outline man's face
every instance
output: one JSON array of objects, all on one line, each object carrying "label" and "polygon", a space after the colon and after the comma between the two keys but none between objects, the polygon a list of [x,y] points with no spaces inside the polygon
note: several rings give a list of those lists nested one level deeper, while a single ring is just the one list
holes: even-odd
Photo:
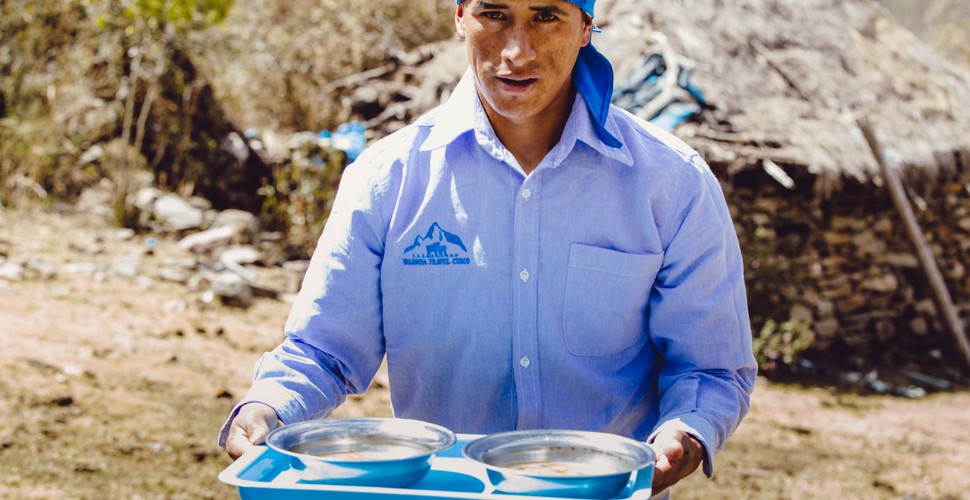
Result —
[{"label": "man's face", "polygon": [[469,59],[477,80],[479,94],[487,110],[512,121],[520,122],[539,117],[556,103],[561,103],[571,88],[571,75],[580,48],[588,44],[591,36],[592,22],[577,6],[565,0],[466,0],[456,11],[456,26],[459,37],[466,41]]}]

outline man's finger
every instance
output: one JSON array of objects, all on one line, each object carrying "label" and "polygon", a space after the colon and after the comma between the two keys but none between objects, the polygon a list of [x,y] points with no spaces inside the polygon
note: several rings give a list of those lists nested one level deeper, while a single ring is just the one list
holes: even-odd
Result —
[{"label": "man's finger", "polygon": [[234,427],[227,438],[225,449],[232,459],[237,459],[254,446],[245,432],[239,427]]}]

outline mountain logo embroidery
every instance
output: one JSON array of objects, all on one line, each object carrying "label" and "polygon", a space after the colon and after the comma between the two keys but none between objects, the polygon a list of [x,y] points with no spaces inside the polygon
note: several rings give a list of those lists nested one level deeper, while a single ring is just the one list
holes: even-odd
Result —
[{"label": "mountain logo embroidery", "polygon": [[416,236],[414,243],[405,249],[403,263],[407,266],[426,266],[465,265],[470,264],[470,258],[466,257],[468,252],[466,247],[459,236],[443,230],[438,223],[434,222],[424,236],[420,235]]}]

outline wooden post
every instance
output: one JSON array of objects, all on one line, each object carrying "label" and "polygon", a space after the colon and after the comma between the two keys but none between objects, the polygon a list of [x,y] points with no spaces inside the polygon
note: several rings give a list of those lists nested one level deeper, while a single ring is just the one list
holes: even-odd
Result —
[{"label": "wooden post", "polygon": [[902,217],[908,235],[916,248],[919,261],[929,281],[938,304],[941,308],[948,327],[963,354],[968,366],[970,366],[970,344],[966,336],[963,323],[953,303],[945,282],[930,248],[919,225],[905,192],[903,185],[897,173],[889,168],[885,161],[882,151],[871,127],[866,119],[862,118],[857,122],[863,133],[891,193],[894,204]]}]

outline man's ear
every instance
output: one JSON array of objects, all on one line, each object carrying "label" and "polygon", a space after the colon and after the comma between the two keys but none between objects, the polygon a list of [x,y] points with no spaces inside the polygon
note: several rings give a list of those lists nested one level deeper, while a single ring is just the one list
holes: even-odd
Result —
[{"label": "man's ear", "polygon": [[583,36],[583,41],[581,46],[585,47],[591,42],[592,30],[594,25],[592,17],[585,13],[583,13],[583,18],[584,20],[582,36]]},{"label": "man's ear", "polygon": [[455,16],[455,23],[456,31],[457,35],[460,40],[465,40],[466,34],[463,20],[464,14],[463,4],[459,3],[457,6]]}]

